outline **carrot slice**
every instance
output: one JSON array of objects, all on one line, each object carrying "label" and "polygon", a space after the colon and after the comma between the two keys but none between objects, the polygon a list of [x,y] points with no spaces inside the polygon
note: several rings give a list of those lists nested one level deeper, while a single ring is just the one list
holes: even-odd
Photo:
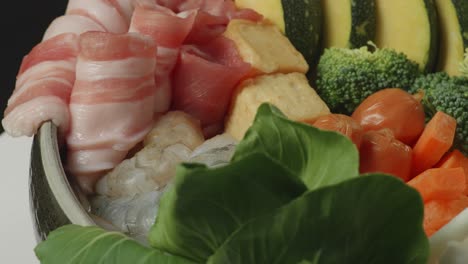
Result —
[{"label": "carrot slice", "polygon": [[412,175],[414,176],[434,166],[450,148],[452,146],[455,134],[456,126],[456,120],[452,117],[444,113],[439,111],[433,117],[428,123],[420,137],[413,148]]},{"label": "carrot slice", "polygon": [[462,168],[434,168],[425,171],[408,182],[408,184],[419,191],[424,201],[437,200],[449,200],[454,199],[464,194],[466,187],[466,179],[465,174]]},{"label": "carrot slice", "polygon": [[468,197],[462,195],[458,199],[450,200],[433,200],[425,204],[424,209],[424,217],[423,226],[427,236],[431,236],[433,234],[449,222],[456,216],[466,208],[468,208]]},{"label": "carrot slice", "polygon": [[[435,167],[442,168],[456,168],[460,167],[464,169],[467,185],[468,185],[468,158],[463,155],[459,150],[453,150],[453,151],[444,156],[441,160]],[[465,195],[468,195],[468,186],[465,189]]]}]

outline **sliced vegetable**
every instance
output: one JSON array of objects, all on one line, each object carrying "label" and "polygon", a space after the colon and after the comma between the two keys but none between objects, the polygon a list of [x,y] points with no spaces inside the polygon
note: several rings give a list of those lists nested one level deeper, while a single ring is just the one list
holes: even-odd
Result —
[{"label": "sliced vegetable", "polygon": [[396,139],[408,145],[414,144],[424,129],[425,123],[425,115],[423,107],[419,100],[407,92],[397,88],[389,88],[377,92],[366,98],[356,109],[351,117],[360,124],[364,131],[377,130],[387,128],[392,131]]},{"label": "sliced vegetable", "polygon": [[323,43],[324,48],[334,47],[347,48],[358,48],[366,45],[370,41],[374,41],[376,24],[375,5],[375,0],[361,0],[357,1],[351,0],[321,0],[323,11],[323,28]]},{"label": "sliced vegetable", "polygon": [[438,164],[437,163],[436,167],[443,168],[456,168],[460,167],[464,169],[465,173],[467,173],[468,171],[468,158],[463,155],[459,150],[453,150],[442,158]]},{"label": "sliced vegetable", "polygon": [[309,65],[313,65],[320,53],[320,49],[322,34],[322,10],[320,0],[295,1],[281,0],[235,0],[236,5],[241,8],[250,8],[261,14],[267,19],[278,26],[283,33],[287,36],[298,51],[302,53]]},{"label": "sliced vegetable", "polygon": [[246,224],[230,237],[228,241],[208,260],[208,264],[237,263],[251,264],[258,263],[303,263],[307,261],[311,263],[376,263],[383,264],[426,263],[428,255],[428,241],[422,229],[423,208],[418,194],[402,182],[389,176],[373,175],[353,179],[336,185],[323,188],[308,193],[272,213],[261,216]]},{"label": "sliced vegetable", "polygon": [[464,0],[435,0],[439,18],[438,20],[440,28],[440,46],[438,64],[437,69],[446,72],[451,75],[460,75],[459,64],[463,61],[465,49],[468,48],[468,38],[467,34],[468,30],[468,2]]},{"label": "sliced vegetable", "polygon": [[[444,168],[463,168],[465,174],[467,185],[468,185],[468,158],[463,155],[460,151],[455,149],[451,152],[445,155],[441,160],[435,167]],[[468,196],[468,186],[466,187],[464,194]]]},{"label": "sliced vegetable", "polygon": [[413,148],[412,169],[412,175],[414,176],[434,166],[451,147],[454,139],[456,128],[456,120],[452,117],[442,112],[438,111],[428,123],[420,137]]},{"label": "sliced vegetable", "polygon": [[38,245],[35,249],[35,253],[42,264],[74,264],[87,263],[110,264],[126,264],[130,263],[137,264],[149,264],[153,263],[164,264],[195,264],[191,260],[167,254],[155,249],[144,247],[138,242],[121,233],[106,231],[97,227],[83,227],[75,225],[67,225],[56,230],[50,233],[46,241]]},{"label": "sliced vegetable", "polygon": [[424,207],[424,221],[423,225],[427,236],[431,236],[433,234],[446,224],[466,208],[468,207],[468,197],[462,195],[456,199],[448,200],[433,200],[426,203]]},{"label": "sliced vegetable", "polygon": [[355,120],[348,116],[340,114],[331,114],[323,116],[318,118],[313,122],[308,122],[315,127],[326,130],[339,132],[347,137],[353,141],[357,148],[359,148],[361,143],[363,133],[363,129]]},{"label": "sliced vegetable", "polygon": [[372,173],[379,172],[393,175],[405,181],[410,179],[412,151],[410,147],[395,139],[391,130],[389,129],[384,129],[377,131],[369,131],[364,133],[360,149],[360,173]]},{"label": "sliced vegetable", "polygon": [[462,168],[436,168],[432,169],[429,169],[420,174],[409,181],[408,184],[419,191],[424,201],[437,200],[450,200],[455,199],[463,194],[466,189],[466,177]]},{"label": "sliced vegetable", "polygon": [[392,48],[407,55],[411,60],[416,61],[419,65],[421,70],[427,71],[431,71],[434,66],[438,50],[438,30],[436,9],[433,0],[414,0],[410,1],[406,0],[376,0],[377,20],[376,43],[379,48]]}]

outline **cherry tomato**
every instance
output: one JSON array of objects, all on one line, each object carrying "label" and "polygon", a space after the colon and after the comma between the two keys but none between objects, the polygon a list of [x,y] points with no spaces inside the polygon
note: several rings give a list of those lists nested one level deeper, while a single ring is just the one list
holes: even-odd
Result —
[{"label": "cherry tomato", "polygon": [[395,138],[406,144],[411,145],[416,141],[423,131],[425,124],[425,118],[424,109],[419,99],[403,90],[396,88],[389,88],[377,92],[369,96],[360,104],[351,116],[360,124],[364,131],[377,130],[385,128],[389,128],[393,133]]},{"label": "cherry tomato", "polygon": [[395,138],[392,131],[389,129],[384,129],[377,131],[369,131],[364,133],[361,144],[360,151],[360,173],[373,173],[378,172],[390,174],[400,178],[406,182],[410,179],[411,166],[412,150],[411,148]]},{"label": "cherry tomato", "polygon": [[340,114],[330,114],[328,115],[322,116],[315,120],[312,124],[315,127],[326,130],[335,131],[340,133],[346,136],[351,139],[358,149],[360,147],[363,131],[361,127],[355,120],[348,116]]}]

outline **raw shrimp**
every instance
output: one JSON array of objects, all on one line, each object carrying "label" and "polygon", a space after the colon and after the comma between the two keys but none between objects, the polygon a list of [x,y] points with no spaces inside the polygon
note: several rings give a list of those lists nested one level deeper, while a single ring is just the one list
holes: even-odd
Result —
[{"label": "raw shrimp", "polygon": [[170,180],[174,176],[176,165],[189,159],[192,152],[196,147],[203,143],[203,136],[199,123],[194,119],[188,115],[182,112],[175,111],[167,114],[161,117],[156,121],[155,125],[146,137],[143,145],[144,147],[131,158],[123,161],[97,183],[96,188],[97,193],[111,197],[119,197],[128,196],[160,189],[164,187]]},{"label": "raw shrimp", "polygon": [[228,164],[232,157],[234,153],[237,142],[233,137],[228,134],[221,134],[210,139],[206,141],[192,152],[189,162],[196,163],[201,163],[206,165],[209,167],[216,167]]},{"label": "raw shrimp", "polygon": [[116,228],[112,228],[126,233],[144,244],[147,243],[146,238],[149,231],[155,221],[159,205],[160,198],[164,190],[159,191],[153,191],[135,195],[117,198],[110,198],[106,196],[98,196],[91,200],[92,212],[109,223],[99,223],[102,225],[111,225]]},{"label": "raw shrimp", "polygon": [[[158,190],[150,189],[156,186],[148,184],[147,189],[140,189],[141,193],[128,195],[124,194],[120,197],[111,197],[104,195],[99,195],[92,198],[91,203],[92,212],[97,216],[97,223],[103,227],[113,230],[119,230],[126,233],[143,244],[148,244],[147,235],[157,216],[160,198],[170,186],[170,179],[168,184]],[[229,162],[234,152],[237,142],[229,134],[222,134],[208,140],[196,148],[191,153],[184,153],[185,158],[184,161],[200,163],[212,167],[222,166]],[[186,126],[191,124],[187,122],[174,122],[177,118],[184,117],[181,115],[167,114],[173,116],[173,118],[161,118],[156,126],[160,129],[153,129],[152,133],[147,138],[147,146],[135,155],[137,155],[160,140],[161,141],[167,140],[172,141],[166,135],[175,131],[185,131],[190,130]],[[146,181],[148,177],[145,173],[158,173],[150,170],[138,172],[136,168],[128,166],[134,175],[141,173],[142,183]],[[174,172],[178,163],[171,159],[171,162],[166,163],[166,170]],[[149,154],[147,163],[162,164]],[[192,146],[196,144],[196,138],[192,138],[193,142]],[[121,173],[128,173],[123,167]],[[186,140],[190,141],[188,134]],[[173,140],[178,137],[172,137]],[[171,148],[176,145],[170,145]],[[128,184],[133,185],[130,181]],[[145,186],[141,184],[140,187]]]}]

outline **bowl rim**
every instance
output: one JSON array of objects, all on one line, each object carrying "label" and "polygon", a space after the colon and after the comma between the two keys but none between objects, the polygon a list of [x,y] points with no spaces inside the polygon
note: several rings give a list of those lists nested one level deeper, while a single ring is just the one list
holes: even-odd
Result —
[{"label": "bowl rim", "polygon": [[40,152],[46,180],[48,183],[51,191],[63,212],[72,224],[87,226],[96,225],[89,214],[83,206],[74,191],[67,177],[62,164],[58,143],[57,127],[51,122],[46,122],[41,126],[39,136]]}]

